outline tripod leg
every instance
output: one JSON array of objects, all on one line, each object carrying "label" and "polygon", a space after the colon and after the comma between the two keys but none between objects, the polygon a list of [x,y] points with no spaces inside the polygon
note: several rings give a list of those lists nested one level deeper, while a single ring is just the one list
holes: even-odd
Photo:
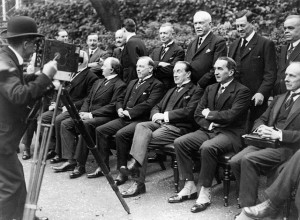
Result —
[{"label": "tripod leg", "polygon": [[130,214],[130,211],[128,206],[122,196],[118,188],[109,172],[109,171],[102,158],[93,140],[90,135],[86,130],[84,125],[74,105],[70,99],[68,92],[64,89],[62,91],[61,99],[64,105],[67,109],[71,117],[74,121],[76,128],[77,128],[84,139],[88,147],[92,153],[98,165],[101,167],[102,171],[107,179],[112,188],[115,192],[119,200],[127,213]]},{"label": "tripod leg", "polygon": [[[43,125],[45,127],[42,138],[41,145],[39,145],[39,138],[37,137],[35,142],[35,146],[31,169],[27,195],[26,200],[23,216],[23,220],[35,220],[35,213],[37,208],[37,204],[40,192],[45,168],[46,164],[46,156],[49,148],[51,136],[53,129],[55,119],[57,112],[58,105],[56,105],[52,119],[50,125]],[[42,115],[43,105],[40,106],[38,121],[37,135],[38,137],[41,131],[42,121]],[[58,92],[56,103],[59,103],[59,99],[62,91],[62,86],[60,86]]]}]

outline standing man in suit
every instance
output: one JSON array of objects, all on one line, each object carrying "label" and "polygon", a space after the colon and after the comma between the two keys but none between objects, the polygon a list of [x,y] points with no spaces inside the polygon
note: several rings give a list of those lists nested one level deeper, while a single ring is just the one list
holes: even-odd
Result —
[{"label": "standing man in suit", "polygon": [[230,46],[228,56],[233,58],[237,63],[237,68],[238,72],[237,77],[239,81],[250,89],[252,94],[252,103],[250,107],[250,127],[252,127],[253,123],[268,107],[268,99],[273,88],[276,78],[276,73],[277,69],[276,60],[275,44],[270,40],[260,36],[254,30],[253,24],[255,15],[251,11],[244,10],[236,14],[236,27],[239,34],[240,38],[234,41]]},{"label": "standing man in suit", "polygon": [[260,219],[267,217],[271,217],[277,214],[280,209],[286,201],[290,198],[291,194],[296,187],[297,191],[295,199],[295,203],[297,207],[298,211],[298,216],[300,216],[300,181],[299,183],[300,177],[300,151],[298,150],[285,165],[282,171],[280,171],[279,175],[271,186],[268,187],[265,191],[266,200],[258,205],[250,207],[244,207],[244,213],[249,217],[255,219],[259,218]]},{"label": "standing man in suit", "polygon": [[[109,166],[109,152],[110,150],[109,137],[115,134],[116,149],[117,147],[118,152],[126,152],[127,155],[130,149],[131,143],[134,133],[136,124],[149,119],[151,109],[160,101],[164,91],[163,84],[153,76],[154,61],[149,57],[143,56],[145,57],[140,57],[137,63],[137,69],[138,79],[130,81],[125,94],[118,99],[116,107],[119,118],[109,122],[96,128],[96,143],[102,157],[108,168]],[[88,177],[92,178],[102,176],[103,174],[99,167],[94,173],[88,174]]]},{"label": "standing man in suit", "polygon": [[214,75],[213,66],[216,61],[218,57],[227,55],[227,51],[226,42],[223,38],[212,33],[212,20],[211,16],[208,12],[204,11],[198,11],[194,16],[193,20],[195,31],[197,36],[188,46],[186,53],[185,60],[191,64],[192,68],[192,81],[196,84],[198,83],[201,88],[204,89],[210,84],[215,83],[215,79]]},{"label": "standing man in suit", "polygon": [[239,152],[241,148],[241,136],[245,130],[246,117],[251,98],[249,89],[235,80],[234,75],[236,68],[236,64],[234,60],[228,57],[219,57],[214,65],[215,71],[215,75],[217,83],[207,87],[196,109],[194,116],[195,120],[200,127],[197,131],[185,135],[175,139],[174,144],[179,171],[180,179],[185,181],[184,188],[176,195],[169,198],[169,203],[177,203],[189,199],[197,198],[197,189],[194,182],[193,169],[193,164],[192,155],[200,151],[201,157],[201,170],[199,176],[200,185],[202,185],[197,201],[190,211],[194,213],[204,211],[211,203],[211,187],[217,165],[217,160],[218,156],[228,152]]},{"label": "standing man in suit", "polygon": [[127,152],[117,152],[118,158],[118,167],[122,173],[116,180],[116,185],[121,185],[126,181],[128,173],[137,173],[138,177],[127,191],[121,193],[124,198],[140,195],[138,194],[145,192],[145,178],[147,166],[147,150],[148,146],[154,146],[158,147],[173,143],[175,139],[185,134],[194,130],[194,120],[193,116],[198,102],[201,96],[201,90],[191,82],[191,65],[185,61],[177,61],[174,67],[174,79],[176,87],[170,89],[159,103],[152,109],[150,117],[153,121],[141,122],[136,126],[131,148],[130,153],[132,157],[127,170]]},{"label": "standing man in suit", "polygon": [[115,36],[115,43],[116,47],[113,52],[113,57],[115,57],[119,60],[121,60],[122,54],[122,52],[124,48],[126,41],[126,39],[125,34],[123,29],[120,29],[116,31]]},{"label": "standing man in suit", "polygon": [[154,49],[150,56],[154,60],[155,66],[154,72],[154,76],[158,79],[164,84],[166,91],[174,86],[173,71],[174,66],[177,61],[184,60],[185,53],[183,49],[174,42],[173,37],[174,31],[173,26],[169,23],[165,23],[160,27],[159,32],[160,39],[163,45]]},{"label": "standing man in suit", "polygon": [[101,76],[101,66],[103,62],[103,59],[100,57],[102,56],[104,52],[100,50],[99,46],[98,48],[99,39],[98,35],[96,33],[92,33],[88,35],[87,40],[86,42],[88,47],[86,50],[86,51],[88,54],[89,59],[88,64],[88,68],[95,74],[99,76]]},{"label": "standing man in suit", "polygon": [[[117,116],[115,108],[117,97],[121,96],[125,88],[125,84],[118,76],[120,67],[120,63],[116,58],[110,57],[105,60],[102,67],[104,79],[102,79],[95,82],[87,98],[84,99],[83,104],[80,109],[79,114],[88,132],[94,137],[95,128],[112,120]],[[76,146],[75,139],[78,134],[73,120],[70,116],[60,121],[60,124],[56,124],[56,147],[61,153],[61,158],[69,160],[60,166],[53,167],[54,171],[61,172],[74,169],[76,165],[76,161],[74,157]],[[78,166],[70,176],[71,178],[75,178],[85,173],[85,162],[82,166]],[[86,147],[81,140],[78,146]]]},{"label": "standing man in suit", "polygon": [[37,37],[43,37],[43,35],[37,33],[37,26],[35,22],[32,18],[25,16],[12,17],[8,22],[6,36],[8,46],[4,47],[0,50],[0,107],[0,186],[0,220],[22,219],[26,195],[26,189],[23,168],[19,160],[16,152],[23,134],[24,134],[26,126],[25,120],[29,112],[27,107],[30,103],[34,102],[44,94],[51,88],[53,88],[51,81],[57,70],[57,65],[56,61],[51,61],[45,65],[41,74],[37,75],[33,74],[23,75],[23,62],[28,60],[33,53],[35,48],[35,41]]},{"label": "standing man in suit", "polygon": [[300,88],[300,62],[292,62],[286,70],[286,77],[285,79],[286,87],[289,92],[276,97],[275,98],[266,111],[255,123],[253,127],[253,131],[257,132],[260,137],[279,141],[279,146],[275,148],[261,148],[254,146],[248,146],[232,158],[230,162],[231,168],[239,184],[239,202],[242,207],[252,206],[256,204],[259,181],[259,177],[262,173],[264,175],[266,174],[287,160],[299,149],[300,143],[300,100],[299,96]]},{"label": "standing man in suit", "polygon": [[300,39],[300,16],[298,15],[291,15],[286,18],[286,19],[284,23],[284,33],[286,40],[288,44],[281,47],[281,53],[280,53],[278,69],[277,75],[277,79],[274,86],[273,90],[275,95],[283,94],[287,91],[285,85],[285,71],[290,62],[299,61],[300,61],[300,43],[299,45]]},{"label": "standing man in suit", "polygon": [[123,80],[127,85],[132,80],[137,78],[136,65],[139,58],[140,57],[145,56],[147,55],[147,51],[146,47],[144,43],[140,38],[141,37],[136,36],[136,26],[135,22],[131,19],[126,19],[123,23],[123,28],[126,39],[126,43],[123,52],[122,51],[121,63],[123,67]]}]

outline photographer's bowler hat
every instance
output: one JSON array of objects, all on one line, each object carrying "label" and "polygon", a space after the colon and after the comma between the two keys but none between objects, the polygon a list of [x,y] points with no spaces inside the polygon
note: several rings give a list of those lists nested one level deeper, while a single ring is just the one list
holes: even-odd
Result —
[{"label": "photographer's bowler hat", "polygon": [[17,16],[13,17],[8,21],[6,34],[2,37],[7,39],[12,38],[13,38],[25,36],[44,37],[43,35],[37,33],[37,26],[35,21],[31,18],[27,16]]}]

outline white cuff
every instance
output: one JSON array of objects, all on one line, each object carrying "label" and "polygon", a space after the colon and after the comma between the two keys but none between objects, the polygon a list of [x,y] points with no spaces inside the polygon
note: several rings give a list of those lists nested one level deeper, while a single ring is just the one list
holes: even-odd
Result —
[{"label": "white cuff", "polygon": [[90,113],[92,112],[88,113],[89,118],[92,119],[93,117],[92,113]]},{"label": "white cuff", "polygon": [[164,112],[164,122],[168,123],[169,121],[169,113],[168,112]]}]

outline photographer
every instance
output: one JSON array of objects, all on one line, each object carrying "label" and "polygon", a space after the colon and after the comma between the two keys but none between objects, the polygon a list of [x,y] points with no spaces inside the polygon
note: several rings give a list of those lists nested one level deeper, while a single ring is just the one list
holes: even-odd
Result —
[{"label": "photographer", "polygon": [[51,81],[57,70],[57,65],[56,61],[51,61],[45,65],[41,74],[37,75],[31,74],[23,76],[22,65],[24,61],[28,60],[35,50],[35,41],[36,37],[43,37],[43,35],[37,33],[37,27],[35,22],[32,18],[24,16],[18,16],[11,18],[8,22],[8,26],[5,38],[8,40],[8,46],[1,49],[0,54],[0,146],[0,220],[22,219],[24,205],[26,197],[26,189],[22,165],[19,161],[16,153],[18,146],[26,127],[25,120],[28,114],[27,105],[35,101],[53,87]]}]

